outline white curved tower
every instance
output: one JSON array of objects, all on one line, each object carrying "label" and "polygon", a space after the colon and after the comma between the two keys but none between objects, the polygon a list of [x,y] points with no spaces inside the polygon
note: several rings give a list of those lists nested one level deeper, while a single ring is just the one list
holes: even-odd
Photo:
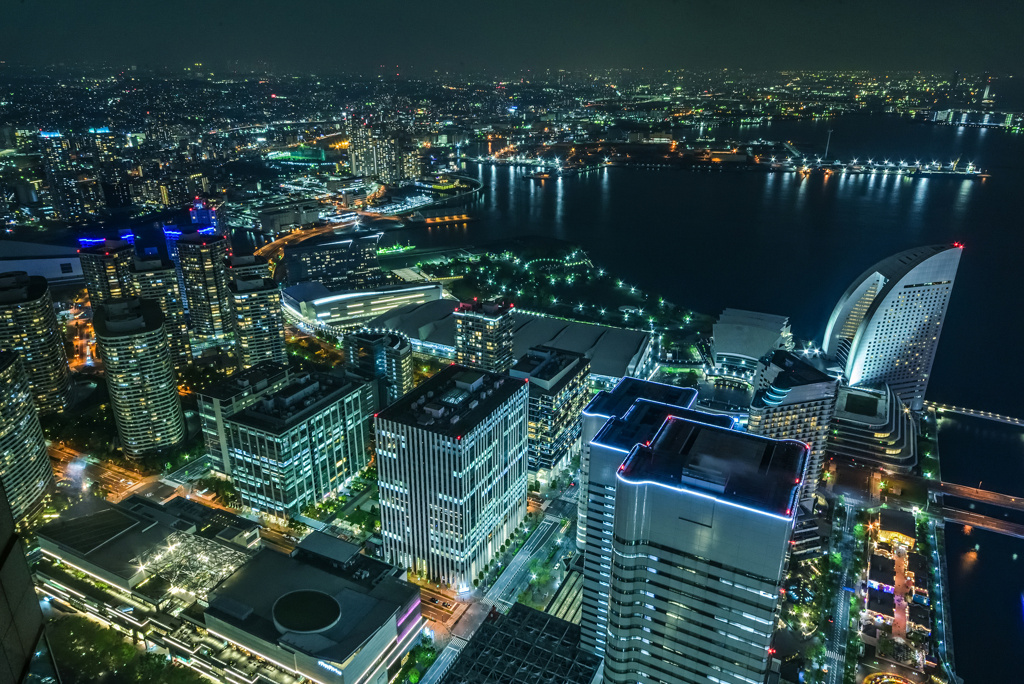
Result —
[{"label": "white curved tower", "polygon": [[888,385],[912,409],[921,410],[950,295],[961,255],[962,244],[934,245],[908,250],[883,260],[865,272],[849,287],[832,312],[824,337],[824,348],[826,355],[840,362],[850,385]]}]

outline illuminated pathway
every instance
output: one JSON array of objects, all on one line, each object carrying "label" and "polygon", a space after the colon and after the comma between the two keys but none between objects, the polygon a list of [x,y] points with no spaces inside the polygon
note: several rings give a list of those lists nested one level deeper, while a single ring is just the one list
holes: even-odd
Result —
[{"label": "illuminated pathway", "polygon": [[965,416],[981,418],[1016,426],[1024,426],[1024,419],[998,414],[992,412],[966,408],[929,401],[923,402],[926,407],[934,410],[938,413],[953,413]]}]

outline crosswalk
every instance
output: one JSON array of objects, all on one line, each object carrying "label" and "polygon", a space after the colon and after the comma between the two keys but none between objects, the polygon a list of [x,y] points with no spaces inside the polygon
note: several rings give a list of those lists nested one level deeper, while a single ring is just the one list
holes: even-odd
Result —
[{"label": "crosswalk", "polygon": [[503,615],[507,615],[510,610],[510,606],[506,601],[500,600],[493,600],[489,598],[485,598],[480,601],[480,603],[488,608],[488,612],[493,608]]},{"label": "crosswalk", "polygon": [[461,651],[468,642],[464,639],[453,635],[448,644],[428,670],[421,681],[424,684],[438,684],[447,673],[454,663]]}]

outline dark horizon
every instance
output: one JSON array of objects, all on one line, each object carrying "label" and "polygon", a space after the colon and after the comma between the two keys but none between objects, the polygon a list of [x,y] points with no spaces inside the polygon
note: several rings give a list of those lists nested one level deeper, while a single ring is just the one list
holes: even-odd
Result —
[{"label": "dark horizon", "polygon": [[629,4],[602,0],[553,3],[525,0],[510,6],[501,3],[444,6],[399,0],[363,6],[319,0],[287,5],[266,0],[201,3],[196,0],[171,0],[159,4],[110,0],[100,5],[72,0],[21,0],[6,7],[0,30],[0,62],[41,66],[104,63],[152,69],[179,69],[198,62],[208,71],[394,74],[422,76],[445,71],[459,73],[557,70],[733,68],[762,71],[822,69],[837,70],[1016,73],[1024,69],[1017,33],[1024,22],[1024,5],[1017,3],[967,3],[939,0],[928,4],[879,2],[813,3],[807,0],[782,0],[776,4],[743,0],[704,6],[679,0],[652,0]]}]

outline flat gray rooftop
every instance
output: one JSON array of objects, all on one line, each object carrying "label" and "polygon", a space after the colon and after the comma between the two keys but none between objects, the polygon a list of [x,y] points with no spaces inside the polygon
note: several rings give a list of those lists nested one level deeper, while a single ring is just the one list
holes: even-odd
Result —
[{"label": "flat gray rooftop", "polygon": [[[384,577],[375,583],[358,581],[327,565],[264,550],[222,583],[212,595],[206,614],[232,625],[269,644],[281,644],[311,656],[342,663],[401,608],[420,596],[417,586],[393,577]],[[341,610],[340,620],[328,629],[312,634],[306,634],[278,629],[274,621],[274,606],[281,597],[296,591],[319,592],[334,598]],[[384,563],[376,564],[390,570]]]},{"label": "flat gray rooftop", "polygon": [[625,460],[620,476],[631,481],[650,481],[676,488],[689,489],[779,516],[792,516],[807,455],[807,446],[791,440],[773,440],[717,426],[713,426],[678,417],[669,417],[650,445],[637,445]]},{"label": "flat gray rooftop", "polygon": [[379,413],[378,418],[409,425],[449,436],[465,434],[524,386],[525,382],[502,374],[489,373],[455,364],[451,364]]}]

